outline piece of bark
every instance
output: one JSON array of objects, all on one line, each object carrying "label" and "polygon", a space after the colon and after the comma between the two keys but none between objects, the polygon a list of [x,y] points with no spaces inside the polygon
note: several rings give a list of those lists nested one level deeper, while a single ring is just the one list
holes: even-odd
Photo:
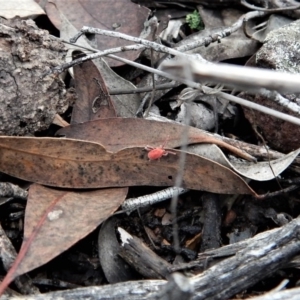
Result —
[{"label": "piece of bark", "polygon": [[190,278],[186,277],[179,273],[173,273],[169,278],[168,283],[163,286],[162,290],[155,294],[153,298],[155,299],[164,300],[181,300],[183,299],[188,300],[192,298],[194,289],[193,285],[191,282]]},{"label": "piece of bark", "polygon": [[0,135],[23,135],[46,129],[51,125],[56,113],[63,113],[68,107],[68,101],[65,96],[65,89],[63,81],[58,76],[47,76],[43,77],[43,74],[51,68],[63,64],[66,51],[64,44],[53,37],[51,37],[47,31],[38,29],[33,20],[15,20],[10,22],[8,26],[0,24],[0,103]]},{"label": "piece of bark", "polygon": [[109,283],[114,283],[127,281],[132,280],[136,280],[141,277],[117,254],[121,248],[116,236],[115,228],[117,225],[121,217],[118,215],[111,217],[103,223],[100,229],[98,237],[98,251],[99,261],[106,278]]},{"label": "piece of bark", "polygon": [[58,300],[56,299],[65,300],[83,299],[96,300],[107,300],[128,299],[132,300],[155,299],[154,296],[167,282],[164,280],[142,280],[138,281],[131,281],[114,284],[99,286],[93,286],[75,289],[66,290],[55,292],[45,293],[39,296],[35,295],[15,297],[6,297],[2,296],[0,299],[3,300]]},{"label": "piece of bark", "polygon": [[7,182],[0,182],[0,197],[11,197],[18,198],[23,200],[27,200],[28,194],[28,192],[17,185]]},{"label": "piece of bark", "polygon": [[280,291],[267,293],[263,295],[249,298],[249,300],[287,300],[285,299],[292,300],[298,300],[300,297],[300,287],[296,288]]},{"label": "piece of bark", "polygon": [[[280,237],[282,244],[278,246],[277,241],[270,238],[269,244],[253,245],[238,253],[237,253],[235,257],[229,258],[217,264],[201,274],[193,278],[195,286],[195,290],[202,295],[196,299],[227,299],[240,292],[254,285],[265,278],[269,276],[282,267],[294,256],[300,252],[300,242],[297,238],[293,238],[290,232],[287,244],[284,240],[285,236]],[[214,284],[209,284],[214,281]]]},{"label": "piece of bark", "polygon": [[122,228],[118,228],[118,229],[122,243],[122,246],[119,252],[119,254],[128,264],[145,277],[151,279],[157,279],[166,278],[170,273],[171,265],[157,255],[136,237],[134,237],[129,234]]},{"label": "piece of bark", "polygon": [[204,193],[203,196],[204,223],[202,233],[202,237],[201,252],[211,249],[218,248],[221,246],[221,235],[220,231],[221,221],[221,213],[220,202],[218,198],[217,194],[209,193]]}]

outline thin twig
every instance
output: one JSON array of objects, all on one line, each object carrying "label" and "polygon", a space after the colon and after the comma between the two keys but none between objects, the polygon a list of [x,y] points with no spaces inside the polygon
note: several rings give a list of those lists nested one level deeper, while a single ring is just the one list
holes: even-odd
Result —
[{"label": "thin twig", "polygon": [[121,206],[122,210],[128,214],[129,214],[136,209],[155,204],[156,203],[172,198],[175,194],[178,195],[185,193],[189,190],[187,189],[174,187],[170,187],[170,188],[165,189],[152,194],[146,195],[140,197],[127,199]]},{"label": "thin twig", "polygon": [[259,89],[257,93],[262,96],[271,100],[277,103],[281,106],[286,108],[300,115],[300,106],[284,97],[276,91],[272,91],[261,88],[263,89]]},{"label": "thin twig", "polygon": [[295,124],[300,126],[300,119],[280,112],[258,104],[246,100],[232,95],[221,92],[220,92],[216,94],[216,95],[222,98],[241,105],[261,112],[285,121]]},{"label": "thin twig", "polygon": [[215,33],[211,36],[200,38],[192,42],[188,43],[185,42],[182,46],[175,47],[176,50],[184,52],[203,46],[207,46],[213,42],[217,41],[218,43],[223,38],[227,37],[238,30],[238,29],[242,27],[244,21],[247,21],[254,18],[259,17],[266,15],[266,13],[264,12],[253,11],[245,14],[240,17],[237,22],[236,22],[227,28],[223,29],[218,32]]},{"label": "thin twig", "polygon": [[282,195],[295,190],[299,188],[299,185],[293,185],[288,187],[274,192],[268,193],[264,195],[260,196],[261,201],[263,199],[271,198],[277,196]]},{"label": "thin twig", "polygon": [[[152,88],[151,96],[148,107],[145,112],[145,117],[147,117],[153,103],[154,98],[155,94],[156,86],[156,82],[154,73],[151,73],[152,77],[152,84],[153,90]],[[151,55],[151,66],[153,69],[155,64],[154,59],[154,51],[151,47],[150,51]],[[156,38],[157,26],[156,26],[153,32],[152,41],[156,40]]]},{"label": "thin twig", "polygon": [[[300,125],[300,119],[277,111],[261,105],[252,102],[223,92],[217,92],[215,95],[224,99],[261,112],[275,117],[294,124]],[[145,66],[117,56],[113,55],[108,55],[109,57],[123,62],[133,66],[144,70],[150,72],[155,72],[157,75],[166,77],[173,80],[180,82],[194,88],[207,91],[211,91],[215,90],[206,86],[204,88],[201,84],[182,78],[180,78],[171,74]],[[289,74],[284,73],[288,76]],[[300,83],[299,86],[300,88]]]},{"label": "thin twig", "polygon": [[[281,72],[253,69],[253,68],[218,65],[218,67],[214,64],[209,65],[205,63],[199,63],[198,56],[192,56],[198,58],[193,60],[187,59],[184,62],[190,64],[191,69],[193,65],[197,71],[197,76],[200,71],[202,75],[206,80],[212,80],[218,78],[218,81],[222,81],[226,83],[228,80],[233,84],[239,83],[241,78],[243,78],[243,84],[247,85],[252,82],[251,86],[257,89],[257,85],[264,83],[264,86],[270,87],[276,89],[280,88],[286,90],[297,92],[300,92],[300,79],[299,75],[290,74],[284,73],[284,77]],[[216,94],[228,100],[239,104],[268,114],[295,124],[300,125],[300,119],[284,114],[268,108],[237,97],[220,92]],[[108,55],[108,57],[115,59],[144,70],[177,81],[181,82],[191,87],[202,90],[201,84],[197,83],[160,71],[111,54]],[[174,61],[165,64],[165,68],[167,67],[171,68],[180,66],[181,68],[183,62],[175,62]],[[251,80],[247,77],[245,77],[245,73],[249,75],[249,71],[252,75]],[[87,59],[93,59],[89,55],[84,58]],[[66,65],[61,66],[60,70],[65,69]],[[162,46],[165,50],[169,47]],[[160,47],[161,45],[151,42],[152,43],[157,45]],[[222,70],[223,74],[219,74]],[[207,86],[206,89],[210,89]]]},{"label": "thin twig", "polygon": [[261,7],[260,7],[247,3],[246,0],[241,0],[241,4],[246,7],[257,11],[261,11],[271,13],[276,13],[284,11],[295,10],[300,9],[300,5],[290,6],[291,7],[275,8],[269,9]]},{"label": "thin twig", "polygon": [[[175,180],[175,186],[179,188],[182,186],[184,169],[186,164],[185,165],[186,159],[186,153],[188,142],[188,127],[190,123],[191,116],[190,107],[187,106],[187,108],[185,112],[185,124],[184,129],[181,136],[180,144],[182,145],[180,149],[182,150],[179,158],[178,169],[177,174]],[[178,199],[178,195],[174,195],[171,202],[172,223],[173,235],[173,242],[175,251],[179,251],[180,247],[178,231],[177,214]],[[184,74],[186,78],[190,81],[191,81],[191,77],[192,75],[188,69],[184,67]]]},{"label": "thin twig", "polygon": [[[79,37],[86,33],[91,34],[97,34],[112,37],[119,38],[137,43],[145,46],[158,52],[168,53],[168,54],[185,58],[194,57],[194,55],[188,54],[183,53],[179,51],[160,44],[139,38],[130,36],[119,32],[112,31],[95,28],[86,26],[83,26],[81,30],[72,38],[71,37],[70,42],[74,42],[75,43]],[[197,55],[197,59],[202,62],[205,63],[211,63],[204,59],[199,55]]]},{"label": "thin twig", "polygon": [[[71,61],[60,66],[57,66],[53,68],[49,71],[43,74],[43,78],[44,76],[52,74],[52,73],[57,74],[61,73],[65,70],[67,69],[83,63],[83,62],[98,58],[105,56],[109,54],[123,52],[125,51],[138,50],[145,48],[143,45],[128,45],[130,46],[125,46],[113,48],[101,51],[95,50],[92,48],[84,48],[94,52],[96,52],[95,53],[83,56],[77,59],[75,59]],[[74,45],[78,47],[80,46],[76,45]]]},{"label": "thin twig", "polygon": [[[134,94],[148,92],[153,90],[153,87],[151,87],[145,86],[147,87],[135,88],[134,88],[130,90],[126,89],[127,90],[121,89],[109,89],[109,93],[110,95],[127,94]],[[179,83],[170,83],[166,84],[156,85],[155,88],[157,90],[162,90],[175,88],[179,86],[181,84]]]},{"label": "thin twig", "polygon": [[276,176],[275,172],[272,166],[271,161],[270,155],[266,142],[264,138],[258,131],[256,123],[256,118],[254,113],[252,109],[251,111],[253,115],[254,121],[255,124],[252,127],[257,136],[260,138],[268,154],[268,160],[269,168],[270,168],[273,175],[280,189],[282,190],[282,187],[278,179],[278,176]]}]

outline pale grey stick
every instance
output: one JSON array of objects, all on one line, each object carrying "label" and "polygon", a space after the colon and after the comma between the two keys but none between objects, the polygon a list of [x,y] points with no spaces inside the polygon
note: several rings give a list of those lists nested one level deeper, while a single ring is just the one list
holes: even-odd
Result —
[{"label": "pale grey stick", "polygon": [[[168,47],[160,44],[132,36],[118,32],[101,29],[85,26],[83,26],[81,30],[72,38],[70,40],[71,43],[75,43],[80,36],[87,33],[92,34],[96,34],[113,37],[118,38],[119,38],[137,43],[143,45],[156,51],[159,52],[167,53],[171,55],[187,58],[189,57],[193,57],[195,55],[190,54],[186,54],[177,50]],[[212,64],[211,63],[204,59],[199,55],[197,57],[199,61],[201,61],[204,63]]]},{"label": "pale grey stick", "polygon": [[219,83],[232,86],[237,89],[244,89],[247,91],[252,91],[257,92],[258,89],[263,88],[274,90],[279,92],[298,93],[300,92],[300,75],[265,69],[233,65],[223,63],[215,64],[202,63],[196,56],[188,59],[182,59],[182,58],[165,61],[162,65],[162,71],[169,72],[175,75],[182,75],[184,67],[188,67],[193,76],[194,80],[202,80],[215,83]]},{"label": "pale grey stick", "polygon": [[165,189],[152,194],[146,195],[140,197],[127,199],[121,206],[122,210],[128,214],[137,209],[140,208],[160,202],[165,200],[170,199],[175,195],[179,195],[187,192],[189,190],[187,189],[175,187],[171,187],[166,189]]},{"label": "pale grey stick", "polygon": [[[237,97],[220,92],[219,95],[231,101],[239,104],[262,112],[297,125],[300,125],[300,119],[279,112],[268,108]],[[202,90],[202,85],[198,83],[181,78],[162,71],[151,68],[131,61],[111,54],[108,55],[108,57],[121,61],[125,63],[144,70],[176,81],[181,82],[193,88]],[[56,71],[60,72],[62,68],[65,69],[64,65],[59,67],[53,68],[54,72]],[[273,72],[277,74],[277,80],[282,79],[281,73]],[[92,56],[87,55],[85,58],[86,60],[95,58]],[[214,68],[218,69],[219,66],[216,68],[216,65],[213,65]],[[295,76],[297,75],[286,74],[285,75]],[[230,77],[227,72],[226,77]],[[209,89],[207,86],[206,88],[208,91]],[[49,75],[47,73],[43,75]],[[268,71],[271,72],[273,71]],[[300,88],[300,83],[299,86]]]},{"label": "pale grey stick", "polygon": [[[258,104],[252,102],[232,95],[227,94],[223,92],[217,92],[216,95],[228,100],[253,109],[267,114],[286,121],[300,126],[300,118],[298,118],[288,115]],[[113,55],[109,55],[107,56],[144,70],[150,72],[155,72],[158,76],[163,76],[176,81],[181,82],[191,87],[202,90],[206,90],[204,92],[214,91],[214,89],[205,86],[205,87],[198,83],[188,80],[184,78],[180,78],[174,75],[142,65],[120,57]],[[300,83],[299,86],[300,88]]]}]

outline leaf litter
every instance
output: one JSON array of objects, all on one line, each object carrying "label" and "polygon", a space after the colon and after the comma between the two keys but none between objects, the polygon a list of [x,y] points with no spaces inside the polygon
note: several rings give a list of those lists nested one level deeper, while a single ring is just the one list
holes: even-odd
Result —
[{"label": "leaf litter", "polygon": [[[33,184],[30,188],[25,212],[24,239],[22,246],[14,263],[0,287],[0,295],[7,284],[16,277],[40,266],[46,263],[69,248],[92,231],[111,215],[123,202],[126,197],[128,191],[128,187],[122,188],[99,189],[91,191],[81,191],[59,190],[47,188],[37,184]],[[115,109],[109,95],[104,81],[100,73],[93,62],[85,62],[84,64],[74,67],[74,72],[77,91],[77,99],[72,112],[71,124],[87,121],[101,117],[115,116]],[[97,109],[94,108],[97,101]],[[87,82],[92,82],[92,84],[87,84]]]},{"label": "leaf litter", "polygon": [[[24,240],[15,263],[7,275],[6,280],[11,281],[16,277],[40,266],[48,262],[62,252],[68,249],[76,242],[84,237],[98,226],[102,222],[108,218],[123,201],[124,197],[124,189],[104,189],[92,191],[76,192],[72,192],[68,190],[55,190],[36,184],[32,184],[29,190],[29,195],[26,208],[24,229]],[[1,286],[6,283],[4,281]]]},{"label": "leaf litter", "polygon": [[[170,183],[176,174],[176,166],[180,152],[176,150],[176,157],[162,157],[160,161],[151,162],[147,161],[145,146],[150,145],[156,147],[160,145],[170,131],[174,134],[167,146],[171,148],[180,146],[180,129],[170,128],[164,124],[155,125],[135,119],[135,126],[131,119],[119,121],[116,118],[86,122],[99,117],[113,117],[114,113],[108,109],[104,114],[96,115],[90,104],[94,104],[97,96],[97,80],[93,88],[83,91],[81,99],[85,99],[86,91],[94,93],[85,104],[81,103],[75,103],[83,106],[83,110],[77,114],[76,119],[74,111],[72,124],[60,133],[77,140],[64,139],[8,138],[1,138],[0,154],[3,162],[8,158],[8,162],[2,167],[10,174],[21,174],[22,178],[54,186],[66,186],[76,188],[93,188],[93,184],[99,180],[101,186],[118,186],[116,182],[120,181],[121,185],[127,186],[126,180],[134,186],[134,181],[138,184],[153,184],[153,178],[160,179],[158,172],[170,180],[161,181],[160,184]],[[107,188],[99,190],[83,191],[57,190],[34,184],[30,188],[25,220],[24,242],[20,253],[24,251],[26,240],[31,239],[28,249],[18,268],[13,275],[22,274],[44,263],[71,246],[76,241],[84,236],[110,215],[121,204],[127,193],[127,188]],[[186,167],[189,172],[197,172],[198,177],[194,175],[201,183],[194,182],[187,173],[183,183],[196,189],[210,190],[212,185],[216,185],[215,192],[242,193],[258,196],[242,179],[227,167],[246,177],[257,180],[269,180],[279,174],[291,164],[300,151],[297,150],[275,161],[258,163],[258,164],[230,162],[215,145],[205,145],[205,148],[213,148],[209,158],[197,155],[188,154]],[[189,143],[213,143],[251,160],[249,156],[219,140],[214,139],[213,135],[206,133],[201,135],[198,130],[189,136]],[[73,209],[78,213],[84,211],[85,219],[92,224],[72,224],[81,221],[81,215],[72,214]],[[127,178],[130,172],[136,173],[142,169],[140,183],[136,174],[131,178]],[[49,239],[58,249],[47,252],[50,247],[45,239]],[[111,181],[105,180],[104,176],[100,176],[101,171],[112,177]],[[87,112],[87,117],[80,118],[82,112]],[[100,204],[104,205],[105,211],[100,212]],[[102,201],[111,196],[113,200],[106,202]],[[90,164],[95,162],[97,167],[91,168]],[[98,202],[89,207],[90,201],[97,202],[97,198]],[[90,84],[92,79],[88,77],[86,83]],[[204,170],[200,171],[200,165],[204,165]],[[35,176],[30,177],[31,172],[36,172]],[[83,176],[87,176],[89,180],[82,180]],[[62,185],[56,183],[63,178]],[[118,132],[116,137],[111,131]],[[18,145],[25,143],[19,150]],[[88,66],[86,70],[91,70],[92,66]],[[225,173],[217,177],[216,173]],[[46,256],[41,259],[45,250]],[[108,165],[110,159],[113,166]],[[272,164],[272,172],[268,164]],[[33,231],[35,236],[29,237]],[[80,122],[88,123],[74,125]],[[70,233],[68,227],[73,227]],[[79,202],[78,206],[72,203]],[[62,239],[68,240],[65,244]],[[62,170],[66,167],[66,173]],[[89,212],[92,214],[91,221]],[[108,134],[110,126],[110,137]],[[206,177],[210,174],[212,178]],[[231,187],[224,187],[231,184]]]}]

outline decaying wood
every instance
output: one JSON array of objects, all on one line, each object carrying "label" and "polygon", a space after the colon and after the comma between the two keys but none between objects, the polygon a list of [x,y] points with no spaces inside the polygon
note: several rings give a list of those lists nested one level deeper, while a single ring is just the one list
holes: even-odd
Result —
[{"label": "decaying wood", "polygon": [[17,185],[7,182],[0,182],[0,197],[12,197],[21,199],[26,200],[29,193]]},{"label": "decaying wood", "polygon": [[179,273],[173,273],[169,278],[168,283],[164,285],[162,289],[154,295],[153,299],[166,300],[181,300],[183,299],[188,300],[192,298],[193,296],[194,288],[192,283],[191,282],[190,278],[184,276]]},{"label": "decaying wood", "polygon": [[204,193],[203,198],[204,223],[202,233],[202,237],[201,252],[206,250],[215,248],[219,248],[221,244],[221,234],[220,230],[221,224],[221,212],[220,201],[217,194],[208,193]]},{"label": "decaying wood", "polygon": [[251,300],[287,300],[285,299],[294,300],[298,300],[300,296],[300,288],[292,288],[294,289],[290,289],[276,292],[268,293],[265,294],[257,297],[251,297]]},{"label": "decaying wood", "polygon": [[154,279],[160,278],[158,279],[166,278],[170,273],[171,265],[166,261],[158,256],[141,241],[137,237],[133,237],[120,227],[119,229],[118,229],[122,243],[122,246],[120,250],[119,255],[130,265],[138,272],[147,278]]},{"label": "decaying wood", "polygon": [[[300,253],[300,242],[298,237],[300,230],[300,216],[283,227],[265,232],[245,241],[236,244],[223,247],[226,251],[227,255],[235,255],[220,262],[200,274],[189,279],[195,290],[192,299],[226,299],[262,280],[284,266],[296,255]],[[61,299],[70,299],[88,297],[92,299],[156,299],[155,294],[165,286],[166,281],[162,280],[149,280],[141,281],[128,282],[99,287],[82,288],[78,289],[62,291],[27,297],[10,298],[12,299],[27,300],[38,300],[43,299],[47,300],[60,298]],[[213,253],[217,254],[221,250],[211,250],[202,255],[203,257]]]},{"label": "decaying wood", "polygon": [[85,299],[94,300],[107,299],[105,300],[114,299],[128,299],[132,300],[155,299],[154,295],[161,290],[162,287],[166,284],[166,280],[141,280],[139,281],[135,281],[123,282],[115,284],[108,285],[87,287],[69,290],[67,290],[49,293],[45,293],[41,295],[36,295],[17,297],[1,297],[1,300],[58,300],[56,299],[64,300]]},{"label": "decaying wood", "polygon": [[[197,299],[226,299],[231,297],[237,293],[255,284],[265,278],[269,276],[284,265],[285,263],[300,251],[300,241],[295,237],[293,233],[285,233],[290,237],[285,240],[286,236],[280,236],[278,240],[274,240],[272,236],[266,244],[260,243],[254,244],[239,252],[233,257],[225,260],[217,264],[206,271],[202,274],[198,275],[193,279],[196,292],[202,293],[197,295]],[[212,286],[211,282],[215,283]]]}]

